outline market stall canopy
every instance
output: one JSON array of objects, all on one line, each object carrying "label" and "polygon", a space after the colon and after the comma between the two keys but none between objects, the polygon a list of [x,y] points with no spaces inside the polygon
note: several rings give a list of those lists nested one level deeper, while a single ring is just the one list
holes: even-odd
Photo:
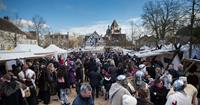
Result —
[{"label": "market stall canopy", "polygon": [[42,57],[42,55],[35,55],[31,52],[15,52],[1,51],[0,54],[0,61],[11,60],[15,59],[28,58]]},{"label": "market stall canopy", "polygon": [[151,50],[151,48],[145,45],[140,48],[141,52],[143,50]]},{"label": "market stall canopy", "polygon": [[31,52],[35,55],[50,55],[54,53],[51,51],[49,51],[39,46],[34,44],[35,45],[29,44],[18,44],[17,47],[16,47],[11,51],[16,52]]},{"label": "market stall canopy", "polygon": [[90,51],[93,52],[104,52],[104,46],[95,46],[97,47],[91,46],[87,46],[84,48],[80,50],[84,52]]},{"label": "market stall canopy", "polygon": [[46,48],[45,49],[49,51],[54,52],[58,54],[68,53],[67,52],[67,51],[56,46],[57,45],[52,44],[50,45]]},{"label": "market stall canopy", "polygon": [[140,58],[148,57],[160,55],[169,53],[170,52],[174,50],[159,49],[157,50],[147,50],[135,52],[127,53],[131,56],[135,56],[134,55]]}]

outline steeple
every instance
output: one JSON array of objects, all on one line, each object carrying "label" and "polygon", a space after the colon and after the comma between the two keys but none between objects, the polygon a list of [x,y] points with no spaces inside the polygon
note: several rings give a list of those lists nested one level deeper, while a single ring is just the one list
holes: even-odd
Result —
[{"label": "steeple", "polygon": [[121,34],[121,29],[118,24],[116,20],[113,20],[112,25],[111,23],[111,28],[112,34]]},{"label": "steeple", "polygon": [[119,27],[119,26],[116,20],[114,19],[111,25],[111,29],[113,29],[117,27]]}]

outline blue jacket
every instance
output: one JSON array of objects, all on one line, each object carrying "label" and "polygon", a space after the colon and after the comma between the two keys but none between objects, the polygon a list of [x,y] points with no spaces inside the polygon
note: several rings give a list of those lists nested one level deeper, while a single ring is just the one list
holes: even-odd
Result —
[{"label": "blue jacket", "polygon": [[73,105],[94,105],[94,101],[93,100],[91,96],[89,100],[86,100],[80,97],[82,96],[78,95],[74,100],[72,104]]}]

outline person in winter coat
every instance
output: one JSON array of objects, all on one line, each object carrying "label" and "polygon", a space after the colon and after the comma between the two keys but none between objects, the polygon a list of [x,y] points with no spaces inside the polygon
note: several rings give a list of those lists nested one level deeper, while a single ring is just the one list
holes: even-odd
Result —
[{"label": "person in winter coat", "polygon": [[63,56],[61,56],[59,62],[61,65],[64,65],[64,61],[65,61]]},{"label": "person in winter coat", "polygon": [[171,88],[171,84],[173,80],[172,77],[172,76],[167,69],[162,76],[159,78],[164,81],[164,86],[169,90]]},{"label": "person in winter coat", "polygon": [[126,76],[124,75],[120,75],[117,77],[117,81],[111,85],[111,87],[109,93],[109,97],[110,105],[122,105],[123,101],[123,96],[126,95],[131,95],[130,93],[125,87],[128,83],[126,79]]},{"label": "person in winter coat", "polygon": [[187,95],[184,91],[185,86],[183,81],[181,80],[176,80],[173,84],[173,86],[175,93],[170,95],[167,100],[167,101],[165,105],[192,105],[191,101],[191,97]]},{"label": "person in winter coat", "polygon": [[165,105],[166,101],[166,98],[168,90],[167,91],[166,87],[164,87],[163,83],[164,82],[159,79],[157,79],[154,81],[154,85],[150,88],[150,96],[151,102],[152,102],[156,105]]},{"label": "person in winter coat", "polygon": [[154,79],[155,79],[156,75],[155,68],[153,68],[151,64],[149,63],[151,62],[146,63],[148,64],[146,68],[146,69],[148,73],[148,75],[152,76],[150,77]]},{"label": "person in winter coat", "polygon": [[[191,101],[192,105],[198,105],[198,101],[197,96],[198,92],[196,88],[192,85],[187,83],[187,77],[182,77],[184,76],[178,78],[183,81],[184,81],[184,85],[185,85],[184,91],[187,95],[191,97]],[[175,93],[174,88],[171,88],[167,95],[167,98],[171,95]]]},{"label": "person in winter coat", "polygon": [[92,89],[90,85],[88,84],[82,84],[80,90],[80,95],[79,93],[73,101],[72,105],[94,105],[94,101],[92,97]]},{"label": "person in winter coat", "polygon": [[162,71],[160,67],[156,67],[155,70],[156,73],[155,78],[156,79],[160,78],[162,75]]},{"label": "person in winter coat", "polygon": [[138,93],[137,104],[138,105],[154,105],[148,98],[148,92],[144,89],[140,89],[136,92]]},{"label": "person in winter coat", "polygon": [[97,64],[95,58],[90,58],[90,60],[88,66],[88,73],[90,73],[90,72],[95,70],[98,69]]},{"label": "person in winter coat", "polygon": [[194,73],[197,71],[197,67],[198,66],[194,65],[189,69],[189,73],[187,77],[187,81],[190,85],[191,84],[197,88],[200,86],[199,83],[199,79],[197,75]]},{"label": "person in winter coat", "polygon": [[76,91],[78,95],[80,91],[81,82],[82,84],[83,81],[83,65],[80,59],[79,58],[76,62]]},{"label": "person in winter coat", "polygon": [[117,72],[117,68],[116,68],[114,60],[110,59],[109,61],[109,65],[108,69],[109,75],[110,73],[112,83],[116,82]]},{"label": "person in winter coat", "polygon": [[117,69],[116,73],[117,71],[117,76],[120,75],[124,75],[125,73],[123,66],[123,64],[121,63],[119,63]]},{"label": "person in winter coat", "polygon": [[109,97],[109,93],[108,95],[111,85],[112,85],[111,78],[110,76],[106,77],[105,75],[103,82],[104,87],[106,92],[105,95],[105,99],[106,101]]},{"label": "person in winter coat", "polygon": [[138,96],[137,101],[137,105],[154,105],[149,99],[149,94],[147,86],[146,88],[141,88],[137,90],[137,94]]},{"label": "person in winter coat", "polygon": [[174,65],[172,64],[170,64],[168,68],[169,73],[173,76],[172,77],[173,81],[174,81],[179,78],[178,70],[177,72],[174,68]]},{"label": "person in winter coat", "polygon": [[182,64],[179,64],[178,67],[178,71],[177,71],[179,76],[185,76],[185,72]]},{"label": "person in winter coat", "polygon": [[102,85],[100,83],[102,79],[101,74],[97,72],[97,69],[95,69],[95,70],[90,72],[89,74],[90,84],[93,90],[92,93],[94,99],[94,95],[96,92],[96,98],[100,97],[99,96],[100,85]]},{"label": "person in winter coat", "polygon": [[69,68],[68,71],[68,79],[71,86],[74,87],[74,85],[76,80],[76,76],[75,72],[76,74],[75,69],[75,65],[73,61],[68,61]]},{"label": "person in winter coat", "polygon": [[23,83],[30,88],[31,96],[27,97],[27,101],[29,105],[35,105],[37,104],[37,100],[36,93],[37,95],[36,90],[36,83],[35,85],[36,76],[35,72],[33,70],[29,69],[28,65],[26,63],[24,64],[23,65],[23,69],[22,71],[18,73],[19,80]]},{"label": "person in winter coat", "polygon": [[9,75],[8,73],[4,75],[2,79],[3,81],[2,87],[1,90],[2,91],[4,95],[3,99],[5,99],[3,104],[2,102],[1,104],[6,105],[27,105],[27,102],[26,104],[24,97],[23,99],[22,93],[20,89],[20,85],[17,81],[12,79],[11,75]]},{"label": "person in winter coat", "polygon": [[45,70],[44,68],[42,72],[43,78],[44,79],[40,81],[43,81],[43,85],[44,84],[41,89],[43,92],[43,98],[44,104],[49,104],[50,102],[51,95],[51,91],[49,90],[52,90],[53,86],[52,88],[52,83],[54,82],[53,75],[52,70],[53,72],[54,67],[53,63],[50,63]]},{"label": "person in winter coat", "polygon": [[135,90],[136,91],[141,88],[145,88],[143,87],[147,85],[148,84],[144,82],[144,73],[140,70],[138,70],[135,75],[135,79],[134,77],[131,81],[131,85],[132,84]]},{"label": "person in winter coat", "polygon": [[60,66],[58,69],[57,76],[58,80],[57,81],[59,93],[60,101],[61,101],[61,105],[69,105],[70,104],[67,99],[67,86],[68,88],[67,83],[68,85],[67,80],[65,77],[67,75],[65,71],[66,67],[63,65],[64,66]]},{"label": "person in winter coat", "polygon": [[85,81],[88,81],[89,69],[89,65],[90,61],[88,57],[86,57],[84,61],[84,65],[83,63],[84,67],[84,71],[85,77]]}]

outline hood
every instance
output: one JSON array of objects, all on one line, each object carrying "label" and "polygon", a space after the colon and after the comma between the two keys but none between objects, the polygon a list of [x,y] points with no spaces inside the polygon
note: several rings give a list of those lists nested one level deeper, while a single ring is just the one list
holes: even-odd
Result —
[{"label": "hood", "polygon": [[109,91],[109,97],[112,98],[112,96],[122,88],[122,86],[118,83],[113,83]]}]

